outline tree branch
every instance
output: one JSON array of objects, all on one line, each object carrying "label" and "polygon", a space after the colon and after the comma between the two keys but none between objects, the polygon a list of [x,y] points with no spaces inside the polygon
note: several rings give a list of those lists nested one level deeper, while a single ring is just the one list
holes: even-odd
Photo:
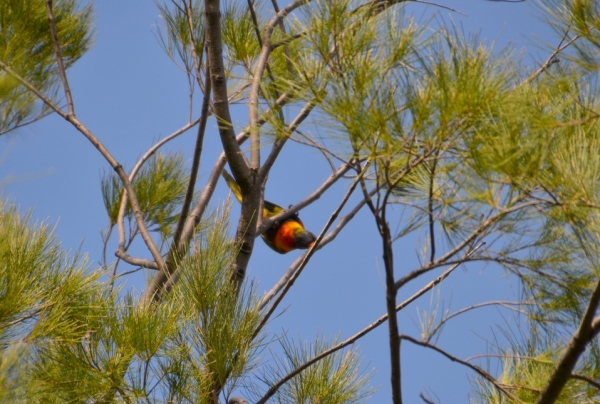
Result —
[{"label": "tree branch", "polygon": [[571,374],[580,356],[586,348],[588,343],[597,335],[600,330],[600,317],[593,318],[600,302],[600,280],[598,280],[590,298],[584,314],[581,320],[578,328],[570,340],[547,383],[544,389],[535,404],[551,404],[555,402],[571,376]]},{"label": "tree branch", "polygon": [[36,96],[58,114],[70,123],[92,143],[100,153],[107,161],[119,176],[129,197],[139,230],[145,243],[152,255],[160,271],[164,268],[164,261],[159,251],[151,237],[145,225],[141,211],[131,183],[123,168],[120,164],[111,154],[92,132],[87,129],[75,116],[66,113],[56,105],[48,98],[4,63],[0,60],[0,68],[1,68],[16,79],[29,90],[33,92]]},{"label": "tree branch", "polygon": [[590,384],[595,387],[595,388],[600,390],[600,382],[597,381],[585,375],[584,375],[577,373],[572,373],[570,377],[584,381]]},{"label": "tree branch", "polygon": [[[125,246],[125,233],[124,218],[128,199],[126,193],[122,194],[117,220],[117,226],[119,238],[119,243],[115,255],[127,263],[136,266],[141,266],[145,268],[158,269],[156,264],[157,263],[140,258],[133,257],[127,254]],[[155,154],[158,149],[171,140],[172,140],[196,125],[200,120],[200,118],[195,121],[187,124],[170,135],[161,140],[152,146],[136,163],[129,175],[129,181],[132,182],[143,165],[151,156]]]},{"label": "tree branch", "polygon": [[538,201],[527,201],[512,206],[512,207],[502,210],[495,215],[483,222],[455,247],[432,263],[410,272],[402,277],[395,283],[395,287],[398,289],[408,282],[429,271],[440,263],[445,262],[464,248],[491,226],[497,222],[506,215],[521,209],[538,204]]},{"label": "tree branch", "polygon": [[551,53],[551,54],[538,70],[521,83],[519,86],[530,83],[532,81],[551,66],[559,61],[556,57],[562,51],[573,43],[580,38],[580,35],[577,35],[567,42],[566,44],[562,45],[568,34],[568,30],[564,35],[555,51]]},{"label": "tree branch", "polygon": [[58,67],[59,74],[62,82],[68,107],[68,115],[75,115],[73,101],[69,84],[67,79],[66,72],[63,59],[53,14],[52,5],[52,0],[46,0],[47,11],[48,15],[48,21],[52,36]]},{"label": "tree branch", "polygon": [[248,190],[250,176],[249,166],[236,140],[231,118],[227,93],[227,80],[222,51],[221,20],[220,0],[205,0],[206,25],[205,32],[209,69],[213,92],[214,113],[217,120],[221,141],[233,175],[243,192]]},{"label": "tree branch", "polygon": [[[233,129],[227,96],[227,83],[222,51],[221,22],[220,0],[205,0],[206,43],[213,91],[214,111],[217,119],[222,145],[233,175],[239,186],[243,197],[240,216],[235,237],[235,243],[239,246],[235,260],[231,267],[231,276],[238,286],[243,282],[248,264],[254,247],[257,218],[261,201],[261,188],[262,180],[257,177],[258,166],[255,165],[256,155],[251,146],[251,164],[248,163],[238,144]],[[250,136],[252,137],[257,125],[250,124]],[[254,124],[258,123],[256,118]]]},{"label": "tree branch", "polygon": [[259,172],[259,178],[266,178],[271,168],[283,147],[292,134],[308,116],[315,106],[314,102],[311,101],[306,103],[302,109],[292,122],[288,125],[287,132],[289,132],[275,142],[271,150]]},{"label": "tree branch", "polygon": [[[206,126],[209,114],[209,109],[211,89],[211,82],[209,74],[209,67],[207,63],[206,70],[203,101],[201,109],[200,122],[197,135],[189,181],[185,199],[183,203],[178,222],[173,238],[173,244],[177,245],[187,218],[194,194],[195,185],[199,169],[204,137],[206,130]],[[191,13],[191,7],[188,5],[188,13]]]},{"label": "tree branch", "polygon": [[137,266],[150,269],[158,270],[158,266],[156,262],[141,258],[133,257],[128,254],[125,249],[120,247],[115,251],[115,255],[127,263],[131,265]]},{"label": "tree branch", "polygon": [[417,340],[407,335],[399,335],[400,339],[405,340],[417,345],[431,349],[441,354],[452,361],[463,365],[469,368],[494,385],[497,390],[517,403],[524,403],[518,397],[511,393],[499,382],[492,376],[480,367],[460,359],[450,354],[438,347],[429,343]]},{"label": "tree branch", "polygon": [[[178,254],[183,254],[187,245],[191,239],[193,231],[200,221],[207,206],[213,194],[222,171],[227,161],[226,154],[222,152],[213,167],[212,171],[200,197],[194,208],[188,217],[184,226],[179,244],[177,247],[179,251]],[[248,131],[244,131],[236,136],[236,141],[240,145],[247,140],[249,135]],[[276,102],[276,106],[281,107],[287,102],[289,96],[287,93],[280,96]],[[259,121],[260,126],[265,123],[269,114],[274,112],[267,109]]]},{"label": "tree branch", "polygon": [[[183,227],[178,244],[173,243],[167,256],[171,257],[184,255],[194,234],[194,230],[199,223],[213,195],[217,183],[220,178],[222,170],[227,162],[225,152],[222,152],[215,163],[213,169],[198,201],[188,216]],[[144,299],[148,299],[153,296],[158,296],[158,291],[162,286],[166,292],[174,285],[178,278],[178,274],[176,271],[169,277],[162,275],[155,277],[152,283],[146,292]],[[236,141],[240,146],[248,137],[248,131],[244,131],[236,136]],[[287,102],[289,96],[287,93],[282,95],[277,99],[276,106],[281,107]],[[262,125],[267,121],[267,117],[275,111],[267,110],[260,119],[259,124]]]},{"label": "tree branch", "polygon": [[272,50],[271,43],[271,37],[274,29],[281,19],[285,18],[290,12],[309,1],[310,0],[294,0],[274,16],[266,25],[263,31],[261,52],[257,60],[251,89],[250,91],[248,104],[249,122],[249,129],[251,140],[251,161],[250,166],[257,171],[260,167],[260,138],[258,130],[258,110],[260,87],[261,81],[268,62],[269,55]]},{"label": "tree branch", "polygon": [[469,306],[456,311],[451,314],[446,316],[442,318],[438,324],[430,331],[429,331],[426,340],[427,338],[428,343],[431,339],[443,325],[451,319],[464,313],[473,310],[484,307],[497,305],[517,312],[525,315],[524,311],[517,309],[512,306],[529,305],[535,305],[536,303],[519,302],[503,301],[489,301]]}]

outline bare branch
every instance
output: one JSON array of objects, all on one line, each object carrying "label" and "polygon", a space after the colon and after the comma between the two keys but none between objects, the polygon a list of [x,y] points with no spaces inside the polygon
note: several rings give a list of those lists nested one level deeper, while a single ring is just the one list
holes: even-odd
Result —
[{"label": "bare branch", "polygon": [[75,115],[73,101],[69,84],[67,79],[66,72],[63,59],[57,32],[52,8],[52,0],[46,0],[46,3],[48,15],[48,21],[52,36],[58,67],[59,74],[62,82],[68,107],[68,115]]},{"label": "bare branch", "polygon": [[440,283],[452,272],[459,266],[463,263],[467,261],[475,252],[485,244],[485,242],[482,242],[466,253],[459,261],[454,264],[435,279],[427,284],[422,288],[397,306],[396,307],[396,311],[401,310],[408,305]]},{"label": "bare branch", "polygon": [[315,106],[315,102],[311,101],[305,104],[305,105],[295,118],[290,124],[287,129],[288,134],[285,134],[275,142],[269,155],[260,169],[260,178],[266,178],[271,168],[283,147],[292,134],[308,116]]},{"label": "bare branch", "polygon": [[24,86],[30,91],[36,95],[40,100],[55,112],[65,119],[67,119],[67,114],[62,109],[52,102],[52,100],[38,90],[30,83],[19,75],[7,65],[4,62],[0,61],[0,68],[10,75],[16,79]]},{"label": "bare branch", "polygon": [[442,318],[438,324],[430,331],[427,340],[428,342],[446,322],[453,318],[469,311],[484,307],[491,306],[501,306],[510,310],[512,310],[522,314],[526,314],[526,313],[513,306],[528,305],[535,305],[536,303],[521,302],[501,301],[489,301],[477,304],[476,304],[460,309],[453,313]]},{"label": "bare branch", "polygon": [[596,388],[600,390],[600,382],[597,381],[585,375],[584,375],[577,373],[572,373],[571,376],[573,378],[581,380],[586,382],[590,384]]},{"label": "bare branch", "polygon": [[[173,243],[168,254],[168,257],[182,256],[189,246],[189,243],[194,234],[194,230],[200,221],[209,202],[213,194],[222,171],[227,161],[225,152],[222,152],[215,163],[213,169],[198,201],[188,216],[183,227],[178,244]],[[163,275],[156,276],[146,292],[145,299],[149,299],[152,296],[156,296],[158,290],[162,287],[168,291],[174,285],[178,278],[178,273],[174,272],[170,277]],[[287,102],[289,96],[286,92],[277,99],[276,106],[281,107]],[[246,130],[236,136],[236,141],[240,145],[247,139],[249,134]],[[260,126],[267,121],[268,116],[275,111],[269,109],[264,113],[259,122]]]},{"label": "bare branch", "polygon": [[[436,7],[448,10],[456,13],[463,16],[467,17],[467,14],[461,12],[457,10],[450,7],[435,3],[422,0],[406,0],[408,1],[425,4],[428,5],[432,5]],[[524,1],[526,0],[517,0],[517,2]],[[494,0],[488,0],[491,1],[496,1]],[[500,1],[504,1],[506,0],[502,0]]]},{"label": "bare branch", "polygon": [[[435,227],[433,211],[433,192],[436,170],[438,159],[434,158],[429,180],[428,212],[429,222],[430,250],[430,258],[429,262],[432,263],[435,258],[435,236],[434,229]],[[435,155],[438,156],[438,152],[436,151]]]},{"label": "bare branch", "polygon": [[[136,258],[131,256],[126,253],[125,243],[126,243],[124,220],[128,198],[126,193],[123,193],[117,218],[117,225],[119,240],[118,246],[115,255],[127,263],[136,266],[141,266],[145,268],[157,269],[156,263],[140,258]],[[136,163],[129,175],[129,181],[132,182],[143,165],[151,156],[155,154],[158,149],[171,140],[172,140],[184,133],[199,122],[200,118],[195,121],[187,124],[170,135],[161,140],[152,146]]]},{"label": "bare branch", "polygon": [[66,113],[56,105],[48,98],[4,63],[0,60],[0,68],[1,68],[16,79],[23,85],[37,96],[41,100],[58,114],[70,123],[91,142],[117,173],[123,183],[125,190],[129,196],[133,212],[141,235],[145,243],[152,255],[159,269],[164,268],[164,261],[159,251],[151,237],[145,225],[141,211],[131,183],[121,164],[117,161],[93,133],[86,127],[73,115]]},{"label": "bare branch", "polygon": [[419,396],[426,404],[435,404],[434,402],[426,398],[423,394],[424,393],[420,393]]},{"label": "bare branch", "polygon": [[580,35],[577,35],[567,42],[566,44],[562,45],[568,34],[568,30],[564,35],[555,51],[551,53],[551,54],[538,70],[521,83],[519,86],[522,85],[527,84],[531,82],[552,65],[560,61],[555,57],[562,51],[573,43],[580,38]]},{"label": "bare branch", "polygon": [[258,131],[258,110],[260,87],[263,75],[267,65],[269,56],[272,50],[271,43],[271,37],[274,29],[281,19],[285,18],[290,12],[309,1],[310,0],[294,0],[274,16],[266,25],[263,31],[262,44],[262,48],[256,64],[252,86],[250,91],[248,104],[249,112],[249,129],[251,140],[251,162],[250,166],[257,171],[260,166],[260,139]]},{"label": "bare branch", "polygon": [[[355,216],[364,206],[367,202],[368,198],[362,198],[352,210],[346,215],[341,218],[339,222],[333,230],[323,238],[316,249],[319,250],[329,243],[334,240],[343,229]],[[304,256],[304,255],[296,260],[274,286],[263,297],[259,305],[262,310],[274,296],[282,289],[298,268]],[[402,169],[398,174],[400,175],[423,161],[426,156],[419,156],[414,159],[412,163]],[[378,185],[371,190],[367,192],[369,198],[376,194],[381,189],[381,185]],[[304,201],[285,212],[295,212],[295,208],[301,209]],[[266,220],[265,224],[269,224]],[[438,263],[438,266],[442,265]]]},{"label": "bare branch", "polygon": [[407,335],[400,335],[400,339],[409,341],[417,345],[431,349],[441,354],[452,361],[463,365],[474,371],[482,377],[492,383],[498,391],[518,403],[524,403],[519,398],[507,390],[506,386],[497,381],[496,379],[480,367],[460,359],[450,354],[438,347],[427,342],[417,340]]},{"label": "bare branch", "polygon": [[[200,122],[197,135],[189,181],[185,199],[183,203],[178,222],[173,238],[173,244],[177,245],[187,218],[194,194],[194,190],[200,164],[200,160],[202,152],[203,142],[206,130],[206,126],[209,114],[209,110],[211,89],[211,81],[209,75],[209,67],[207,62],[205,79],[203,103],[201,109]],[[188,5],[188,13],[191,13],[191,6]],[[189,18],[191,24],[191,15]],[[190,30],[193,28],[190,26]]]},{"label": "bare branch", "polygon": [[[181,254],[191,237],[194,229],[198,224],[211,198],[222,171],[227,161],[226,155],[222,151],[216,162],[200,197],[194,208],[190,214],[183,229],[181,239],[178,247]],[[288,101],[289,94],[285,93],[280,96],[276,102],[276,106],[281,107]],[[240,145],[247,139],[249,135],[248,131],[244,131],[236,136],[236,141]],[[259,121],[260,126],[266,122],[269,115],[275,111],[268,109],[263,115]]]},{"label": "bare branch", "polygon": [[126,253],[124,249],[119,248],[115,251],[115,255],[127,263],[132,265],[150,269],[158,270],[158,266],[156,262],[152,261],[146,259],[133,257]]},{"label": "bare branch", "polygon": [[229,105],[226,72],[223,60],[222,50],[221,19],[220,0],[205,0],[205,17],[206,27],[205,31],[210,78],[212,82],[213,98],[214,105],[213,110],[217,120],[221,141],[233,175],[243,191],[248,189],[250,178],[249,165],[236,140],[231,118]]},{"label": "bare branch", "polygon": [[419,276],[429,271],[440,263],[446,262],[448,260],[468,245],[490,227],[506,215],[524,208],[538,204],[539,204],[539,201],[528,201],[516,204],[507,209],[503,209],[493,216],[483,222],[456,246],[434,262],[424,266],[405,275],[395,283],[397,290],[405,284]]}]

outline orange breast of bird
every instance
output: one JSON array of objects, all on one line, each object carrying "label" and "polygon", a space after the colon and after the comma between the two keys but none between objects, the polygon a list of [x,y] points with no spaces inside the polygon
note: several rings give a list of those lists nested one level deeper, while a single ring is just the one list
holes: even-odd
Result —
[{"label": "orange breast of bird", "polygon": [[278,228],[273,239],[273,243],[277,250],[282,253],[286,253],[296,248],[295,243],[294,237],[296,232],[305,230],[303,224],[297,220],[291,219],[293,220],[288,220],[281,224]]}]

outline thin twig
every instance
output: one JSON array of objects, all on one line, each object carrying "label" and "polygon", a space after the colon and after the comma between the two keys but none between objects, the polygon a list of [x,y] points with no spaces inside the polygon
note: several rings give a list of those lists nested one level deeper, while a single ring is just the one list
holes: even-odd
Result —
[{"label": "thin twig", "polygon": [[[127,194],[124,192],[121,198],[119,210],[117,217],[117,225],[119,240],[118,246],[115,255],[127,263],[136,266],[140,266],[152,269],[158,269],[156,263],[140,258],[132,257],[126,253],[125,242],[125,233],[124,220],[127,204]],[[164,138],[152,146],[137,162],[129,174],[129,181],[132,182],[143,165],[151,156],[155,154],[158,149],[168,142],[174,139],[196,125],[200,120],[200,118],[195,121],[187,124],[170,135]]]},{"label": "thin twig", "polygon": [[273,146],[263,165],[259,171],[261,178],[266,178],[271,168],[283,147],[291,135],[309,115],[316,105],[313,99],[312,101],[307,102],[302,109],[290,124],[287,129],[287,133],[277,140]]},{"label": "thin twig", "polygon": [[[201,58],[203,54],[197,56],[196,47],[197,42],[194,34],[193,17],[193,11],[191,3],[191,0],[184,1],[186,8],[184,14],[188,15],[187,16],[187,21],[189,33],[190,47],[192,52],[192,56],[196,73],[196,79],[200,88],[201,88],[205,95],[206,98],[207,94],[210,102],[210,91],[208,87],[206,87],[206,83],[203,84],[201,80]],[[208,73],[208,65],[207,67],[206,80],[204,81],[209,81],[210,77]]]},{"label": "thin twig", "polygon": [[58,67],[59,74],[62,82],[68,107],[68,115],[75,115],[73,101],[70,88],[67,77],[58,36],[55,22],[52,7],[52,0],[46,0],[47,9],[48,15],[48,21],[50,28],[52,36]]},{"label": "thin twig", "polygon": [[298,129],[296,129],[295,133],[297,133],[307,141],[300,140],[290,135],[290,140],[299,144],[315,148],[321,152],[327,161],[331,168],[333,173],[335,171],[335,167],[331,158],[329,155],[330,153],[333,158],[335,158],[339,161],[343,162],[347,162],[346,160],[338,156],[320,144]]},{"label": "thin twig", "polygon": [[151,156],[155,154],[157,150],[165,144],[179,136],[198,124],[201,118],[199,118],[194,121],[187,124],[166,137],[159,141],[148,149],[139,159],[129,174],[132,181],[133,180],[143,165]]},{"label": "thin twig", "polygon": [[566,38],[568,34],[568,30],[564,35],[559,44],[559,45],[555,51],[551,53],[551,54],[538,70],[521,83],[519,86],[530,83],[532,81],[536,78],[553,64],[558,62],[558,59],[556,59],[556,56],[575,41],[580,38],[580,35],[577,35],[570,40],[565,44],[561,46],[562,43]]},{"label": "thin twig", "polygon": [[[207,62],[206,67],[205,81],[204,88],[205,86],[200,118],[201,120],[198,129],[194,151],[194,155],[192,161],[192,165],[188,187],[181,210],[180,215],[173,238],[173,243],[177,246],[193,199],[195,185],[200,165],[200,160],[202,152],[203,142],[206,130],[206,126],[209,114],[209,109],[211,89],[211,82],[209,74],[209,67]],[[191,12],[191,6],[188,6],[188,12]]]},{"label": "thin twig", "polygon": [[479,236],[487,229],[497,222],[506,215],[521,209],[538,204],[538,201],[527,201],[512,206],[512,207],[502,210],[482,223],[457,245],[452,249],[432,263],[410,272],[398,280],[395,285],[397,289],[398,289],[410,281],[436,267],[438,263],[443,263],[459,252]]},{"label": "thin twig", "polygon": [[426,398],[423,394],[424,393],[420,393],[419,396],[426,404],[435,404],[434,402]]},{"label": "thin twig", "polygon": [[454,264],[435,279],[427,284],[409,298],[405,300],[396,307],[396,311],[400,310],[407,306],[421,296],[443,281],[451,273],[463,263],[467,261],[475,252],[485,244],[485,242],[482,242],[476,246],[466,253],[459,261]]},{"label": "thin twig", "polygon": [[588,376],[577,373],[572,373],[570,377],[584,381],[590,384],[595,387],[595,388],[600,390],[600,382],[589,377]]},{"label": "thin twig", "polygon": [[121,277],[135,273],[145,268],[143,267],[138,267],[138,268],[124,272],[114,276],[113,279],[117,279]]},{"label": "thin twig", "polygon": [[417,340],[407,335],[400,335],[400,339],[405,340],[417,345],[431,349],[441,354],[452,361],[463,365],[469,368],[494,385],[497,390],[506,396],[518,403],[524,403],[519,398],[506,389],[504,385],[499,382],[490,374],[480,367],[460,359],[452,355],[438,347],[427,342]]},{"label": "thin twig", "polygon": [[[440,8],[448,10],[454,12],[463,16],[468,17],[467,14],[463,13],[462,12],[447,6],[442,5],[437,3],[430,2],[422,0],[406,0],[408,1],[430,5]],[[516,0],[519,1],[526,1],[524,0]],[[494,0],[489,0],[492,1]]]},{"label": "thin twig", "polygon": [[[435,235],[434,231],[435,227],[433,211],[433,191],[435,179],[435,172],[437,165],[438,159],[434,157],[433,163],[430,174],[429,188],[428,207],[429,228],[430,242],[430,247],[431,249],[429,262],[432,263],[435,258]],[[436,151],[435,155],[437,158],[438,152]]]},{"label": "thin twig", "polygon": [[451,314],[444,317],[440,321],[428,334],[427,340],[429,341],[437,332],[443,325],[451,319],[464,313],[469,311],[484,307],[496,305],[515,311],[522,314],[526,314],[521,310],[517,309],[511,306],[530,305],[536,305],[536,303],[521,302],[499,301],[490,301],[472,305],[468,307],[463,308]]}]

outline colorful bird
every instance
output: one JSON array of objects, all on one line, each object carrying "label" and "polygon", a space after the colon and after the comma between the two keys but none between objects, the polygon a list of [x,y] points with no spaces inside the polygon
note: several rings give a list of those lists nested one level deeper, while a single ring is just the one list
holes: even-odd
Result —
[{"label": "colorful bird", "polygon": [[[265,243],[272,249],[280,254],[284,254],[295,249],[307,249],[311,247],[316,239],[314,234],[306,230],[297,213],[280,222],[276,222],[263,233],[262,237]],[[263,204],[263,221],[264,221],[286,210],[280,206],[265,200]],[[233,177],[224,169],[222,174],[235,197],[241,204],[242,200],[241,190]]]}]

